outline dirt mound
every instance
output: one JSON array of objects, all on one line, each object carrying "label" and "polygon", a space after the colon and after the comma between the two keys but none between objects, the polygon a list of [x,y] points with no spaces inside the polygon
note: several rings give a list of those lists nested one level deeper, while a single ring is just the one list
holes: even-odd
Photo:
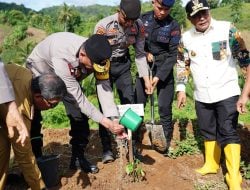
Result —
[{"label": "dirt mound", "polygon": [[[55,190],[57,189],[68,190],[84,189],[89,190],[128,190],[132,189],[143,190],[189,190],[198,189],[221,190],[226,190],[227,187],[224,181],[225,165],[222,158],[222,167],[218,174],[203,176],[199,175],[193,170],[203,165],[203,155],[201,154],[187,156],[187,155],[172,159],[164,156],[156,151],[152,150],[147,137],[145,136],[143,140],[142,149],[143,160],[142,167],[146,174],[146,180],[139,182],[132,183],[126,178],[124,165],[126,165],[119,157],[112,163],[102,164],[101,159],[101,155],[102,151],[98,131],[91,129],[90,142],[86,151],[87,158],[93,163],[97,164],[100,170],[98,174],[87,174],[80,170],[75,171],[69,170],[69,165],[71,153],[71,147],[69,144],[69,129],[43,129],[44,139],[44,152],[47,154],[61,154],[59,161],[59,167],[60,183],[55,187],[50,189]],[[250,141],[250,126],[248,126],[239,130],[243,142],[242,147],[242,159],[250,164],[250,151],[249,147]],[[176,123],[174,133],[174,139],[181,139],[180,135],[181,127]],[[243,180],[243,190],[250,190],[250,181]],[[187,131],[192,131],[192,123],[188,122],[186,126]],[[117,153],[115,144],[113,144],[114,150]],[[7,188],[12,190],[14,188]]]}]

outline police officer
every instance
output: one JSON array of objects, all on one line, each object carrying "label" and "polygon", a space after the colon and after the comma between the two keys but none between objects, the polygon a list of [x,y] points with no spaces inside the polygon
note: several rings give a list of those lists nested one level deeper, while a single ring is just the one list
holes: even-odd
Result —
[{"label": "police officer", "polygon": [[[45,74],[32,79],[32,75],[31,71],[24,67],[13,64],[5,64],[6,71],[12,83],[15,95],[15,100],[17,104],[19,113],[22,115],[24,122],[30,132],[31,122],[33,115],[34,108],[41,110],[45,110],[50,109],[57,105],[66,93],[66,87],[62,79],[53,73]],[[45,188],[45,185],[42,179],[41,173],[39,170],[33,154],[30,139],[26,141],[25,145],[23,146],[16,142],[17,134],[14,134],[14,137],[10,139],[5,128],[0,128],[0,189],[4,189],[9,163],[11,146],[13,149],[14,155],[17,162],[24,176],[25,180],[29,186],[33,190],[40,190]],[[0,119],[7,113],[8,108],[4,105],[0,105]],[[1,125],[6,125],[5,122],[0,121]]]},{"label": "police officer", "polygon": [[[157,88],[158,104],[158,109],[160,117],[160,123],[163,127],[165,137],[167,142],[167,146],[159,149],[165,153],[168,149],[172,136],[173,131],[172,120],[172,105],[174,94],[174,83],[173,68],[176,62],[177,51],[177,47],[181,34],[179,24],[169,15],[171,8],[174,4],[175,0],[153,0],[152,3],[153,7],[153,11],[147,12],[141,16],[141,18],[145,28],[145,50],[147,53],[147,61],[153,72],[153,76],[152,83],[153,88]],[[137,78],[136,81],[136,89],[135,91],[136,103],[146,103],[147,95],[144,90],[145,88],[143,82]]]},{"label": "police officer", "polygon": [[[144,82],[147,93],[151,93],[151,86],[148,75],[147,66],[144,48],[145,39],[144,36],[144,28],[142,22],[139,18],[141,9],[141,5],[139,0],[121,0],[119,9],[117,13],[102,19],[96,24],[94,33],[101,34],[107,36],[112,48],[111,64],[110,71],[110,76],[111,84],[115,84],[120,100],[120,104],[130,104],[134,103],[134,93],[133,89],[131,71],[130,73],[131,64],[128,46],[133,45],[135,49],[135,62],[138,68],[139,76]],[[103,147],[103,163],[115,160],[113,154],[111,150],[111,144],[110,137],[108,133],[104,127],[100,126],[99,131],[100,136]]]},{"label": "police officer", "polygon": [[[84,156],[84,151],[88,143],[89,129],[88,118],[90,118],[97,122],[102,124],[112,132],[116,134],[123,134],[123,126],[118,124],[118,120],[112,121],[106,117],[118,116],[117,108],[114,102],[112,90],[108,78],[109,77],[108,72],[110,63],[109,59],[111,55],[111,48],[105,36],[95,34],[88,39],[72,33],[64,32],[59,32],[51,35],[46,38],[37,45],[27,59],[27,66],[32,72],[36,76],[49,71],[55,72],[65,82],[67,89],[67,94],[63,101],[68,116],[70,120],[71,128],[70,132],[71,138],[70,142],[72,145],[72,154],[70,166],[71,169],[76,169],[76,161],[78,161],[82,169],[86,172],[96,173],[98,170],[97,166],[88,162]],[[97,91],[99,99],[103,108],[103,114],[89,102],[83,93],[79,82],[93,72],[94,72],[97,80]],[[35,117],[31,133],[32,144],[34,152],[37,158],[42,155],[41,147],[42,145],[42,134],[40,133],[41,127],[41,115],[38,111]]]},{"label": "police officer", "polygon": [[23,146],[25,142],[25,141],[29,135],[26,127],[21,116],[18,111],[17,106],[15,102],[15,97],[14,93],[13,88],[5,70],[3,62],[0,59],[0,88],[1,92],[0,101],[0,105],[4,104],[8,107],[8,111],[6,117],[7,118],[1,118],[6,121],[6,125],[8,129],[9,137],[12,138],[14,134],[14,127],[16,128],[19,134],[18,142],[20,142]]}]

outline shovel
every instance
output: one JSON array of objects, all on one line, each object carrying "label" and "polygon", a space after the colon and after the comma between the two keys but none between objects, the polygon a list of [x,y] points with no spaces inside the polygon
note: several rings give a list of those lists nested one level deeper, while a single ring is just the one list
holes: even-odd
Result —
[{"label": "shovel", "polygon": [[[167,144],[162,125],[157,125],[155,124],[154,113],[154,94],[150,94],[150,116],[151,118],[150,123],[146,124],[146,128],[149,132],[149,137],[152,145],[154,149],[160,152],[164,152],[166,150],[167,146]],[[152,80],[153,76],[152,72],[155,64],[155,62],[153,58],[153,63],[151,67],[149,69],[149,75],[151,82]]]}]

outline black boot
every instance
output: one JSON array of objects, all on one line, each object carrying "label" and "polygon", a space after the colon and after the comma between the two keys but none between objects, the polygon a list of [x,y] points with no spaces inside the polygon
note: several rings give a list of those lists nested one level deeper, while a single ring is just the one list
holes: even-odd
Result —
[{"label": "black boot", "polygon": [[173,135],[173,129],[171,129],[165,130],[164,128],[164,133],[166,140],[166,149],[163,153],[165,157],[166,156],[167,158],[169,150],[169,149]]},{"label": "black boot", "polygon": [[109,163],[114,161],[115,160],[114,157],[111,146],[111,137],[108,131],[104,127],[100,125],[99,128],[99,133],[101,140],[101,141],[103,148],[102,162],[105,164],[105,163]]},{"label": "black boot", "polygon": [[78,161],[81,168],[84,172],[89,173],[98,173],[99,170],[97,166],[93,164],[90,163],[84,156],[84,151],[83,146],[77,145],[72,145],[72,155],[70,165],[70,169],[75,170],[77,169],[76,162],[77,161]]},{"label": "black boot", "polygon": [[141,151],[139,151],[138,146],[137,148],[138,142],[135,141],[137,140],[132,140],[133,152],[134,159],[137,159],[142,162],[143,160],[143,156],[141,155]]}]

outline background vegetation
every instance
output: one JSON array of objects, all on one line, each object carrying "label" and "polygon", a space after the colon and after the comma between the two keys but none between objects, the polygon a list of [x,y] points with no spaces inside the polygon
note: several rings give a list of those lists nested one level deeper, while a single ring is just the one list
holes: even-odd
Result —
[{"label": "background vegetation", "polygon": [[[55,32],[64,31],[73,32],[83,36],[89,36],[92,34],[95,24],[101,19],[116,12],[117,7],[96,5],[81,7],[69,6],[65,3],[60,6],[57,6],[46,8],[38,12],[26,8],[22,5],[0,3],[0,51],[2,60],[7,64],[10,63],[24,64],[26,59],[36,44],[48,35]],[[217,19],[227,20],[232,22],[249,37],[250,32],[250,24],[249,20],[250,16],[250,5],[249,1],[235,0],[209,0],[212,16]],[[63,104],[59,104],[55,109],[43,112],[44,121],[44,126],[49,127],[66,127],[70,125],[66,116]],[[173,116],[175,120],[192,120],[196,118],[192,95],[193,89],[190,82],[187,92],[189,98],[187,106],[181,110],[177,110],[175,101],[173,105]],[[177,0],[172,10],[171,14],[181,25],[184,31],[192,26],[190,24],[186,19],[186,15],[181,0]],[[85,92],[91,102],[93,102],[96,106],[98,105],[95,93],[95,81],[92,75],[82,82]],[[142,4],[142,13],[152,9],[151,1]],[[247,114],[239,117],[241,122],[250,123],[250,114]],[[145,121],[149,120],[149,104],[146,105],[145,112]],[[135,76],[136,70],[135,63],[132,66],[132,75]],[[155,102],[156,121],[160,117],[157,113],[157,102]],[[131,47],[130,52],[132,58],[134,55],[134,51]],[[97,125],[90,121],[91,127],[97,127]],[[243,85],[242,77],[240,77],[241,85]],[[247,44],[250,44],[250,39],[248,38]],[[116,98],[117,103],[119,103],[118,98]]]}]

